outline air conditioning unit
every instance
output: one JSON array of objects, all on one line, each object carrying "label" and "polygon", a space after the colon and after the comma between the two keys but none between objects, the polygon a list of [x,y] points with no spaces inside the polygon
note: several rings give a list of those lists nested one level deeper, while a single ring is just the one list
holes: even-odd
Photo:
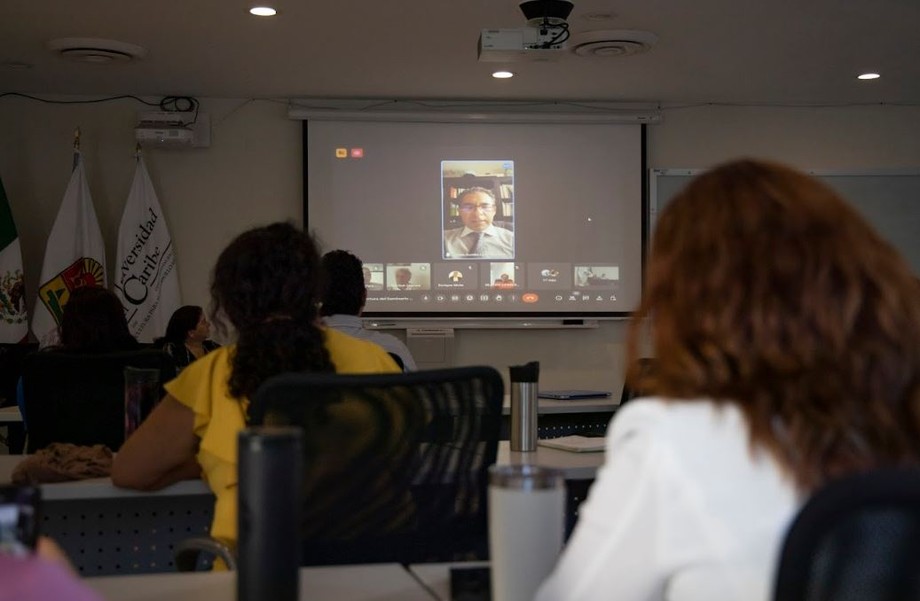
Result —
[{"label": "air conditioning unit", "polygon": [[138,113],[138,122],[135,128],[135,138],[142,146],[168,148],[204,148],[210,146],[210,128],[208,115],[200,111],[190,111],[186,112],[174,111],[148,111]]}]

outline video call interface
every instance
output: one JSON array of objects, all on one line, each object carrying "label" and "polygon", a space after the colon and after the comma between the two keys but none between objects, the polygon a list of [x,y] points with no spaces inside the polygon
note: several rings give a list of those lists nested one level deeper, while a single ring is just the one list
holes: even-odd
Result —
[{"label": "video call interface", "polygon": [[635,310],[641,290],[642,224],[640,126],[606,125],[564,125],[310,122],[306,128],[308,165],[306,223],[325,250],[343,248],[362,258],[367,292],[366,316],[407,315],[615,315]]}]

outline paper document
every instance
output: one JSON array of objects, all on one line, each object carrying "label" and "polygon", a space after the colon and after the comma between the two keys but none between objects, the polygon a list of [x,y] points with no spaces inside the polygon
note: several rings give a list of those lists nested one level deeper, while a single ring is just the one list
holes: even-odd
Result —
[{"label": "paper document", "polygon": [[549,439],[542,439],[538,441],[538,445],[558,449],[575,452],[600,452],[605,450],[605,438],[601,437],[589,437],[578,435],[571,435]]}]

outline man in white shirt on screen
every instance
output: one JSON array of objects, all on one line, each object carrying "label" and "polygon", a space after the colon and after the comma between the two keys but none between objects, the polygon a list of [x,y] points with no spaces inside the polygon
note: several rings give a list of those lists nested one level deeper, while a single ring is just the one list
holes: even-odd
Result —
[{"label": "man in white shirt on screen", "polygon": [[365,329],[360,316],[366,301],[366,286],[361,260],[354,255],[344,250],[335,250],[327,253],[322,257],[322,266],[326,282],[320,313],[326,326],[337,330],[354,337],[368,340],[380,346],[390,354],[400,358],[404,371],[413,371],[417,369],[416,363],[406,345],[392,335]]},{"label": "man in white shirt on screen", "polygon": [[493,224],[496,211],[496,203],[493,193],[485,188],[473,187],[462,192],[458,199],[460,219],[465,226],[444,231],[444,258],[463,258],[514,259],[514,235],[511,231]]}]

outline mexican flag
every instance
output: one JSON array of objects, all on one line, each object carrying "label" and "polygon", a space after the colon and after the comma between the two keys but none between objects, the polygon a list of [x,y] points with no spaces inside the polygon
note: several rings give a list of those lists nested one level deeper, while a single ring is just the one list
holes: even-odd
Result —
[{"label": "mexican flag", "polygon": [[3,185],[0,180],[0,343],[16,343],[24,341],[28,334],[28,318],[26,309],[23,276],[23,267],[20,243]]},{"label": "mexican flag", "polygon": [[31,331],[38,337],[41,348],[58,343],[58,330],[63,308],[73,290],[86,286],[106,286],[106,272],[104,243],[91,198],[81,154],[76,152],[73,172],[47,242],[40,280],[38,299],[35,305]]}]

